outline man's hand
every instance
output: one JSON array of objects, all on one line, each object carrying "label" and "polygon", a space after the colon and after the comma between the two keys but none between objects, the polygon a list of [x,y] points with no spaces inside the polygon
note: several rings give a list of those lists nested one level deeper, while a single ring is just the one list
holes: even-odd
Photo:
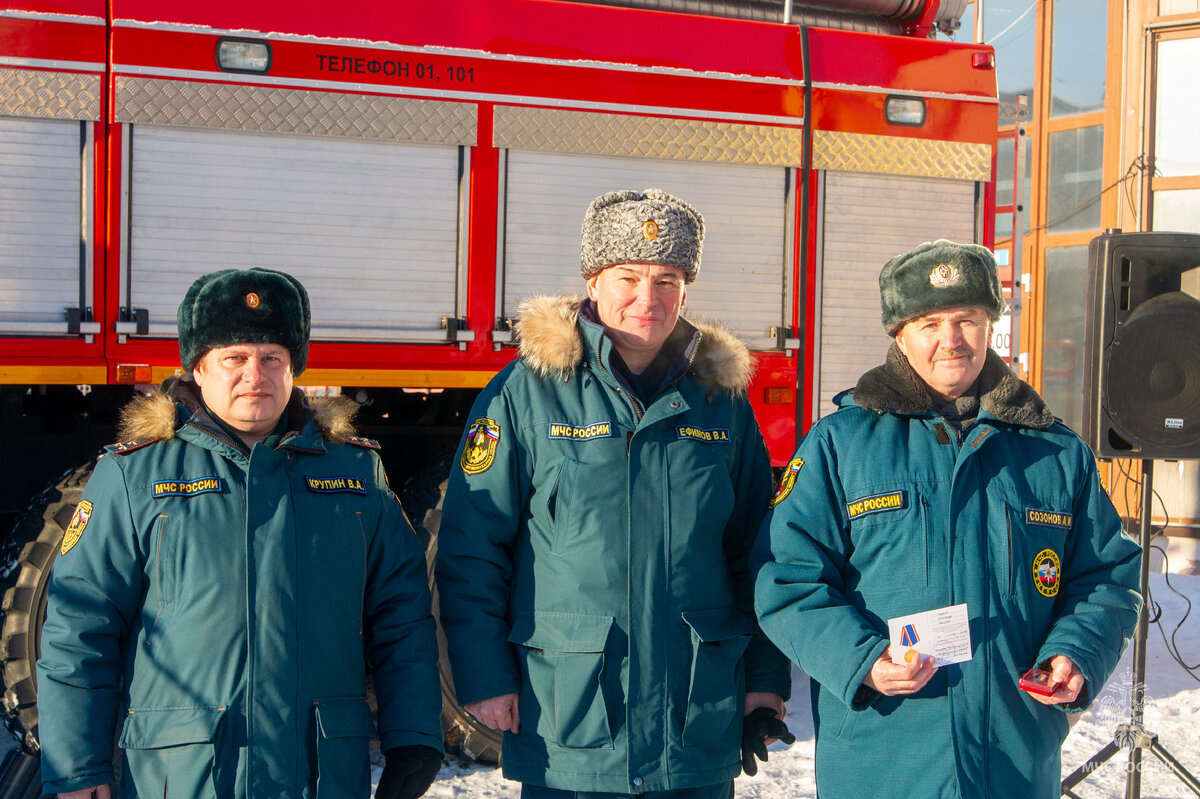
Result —
[{"label": "man's hand", "polygon": [[375,794],[375,799],[416,799],[426,792],[436,777],[442,764],[442,754],[435,749],[421,745],[409,745],[390,749],[385,754],[386,761]]},{"label": "man's hand", "polygon": [[515,733],[519,732],[518,694],[512,693],[465,705],[464,709],[487,727]]},{"label": "man's hand", "polygon": [[783,720],[786,710],[782,697],[778,694],[763,692],[751,692],[746,694],[741,749],[741,755],[743,770],[747,776],[754,776],[758,772],[755,757],[764,762],[768,759],[767,746],[779,739],[790,745],[795,742],[795,737],[788,729]]},{"label": "man's hand", "polygon": [[889,645],[872,666],[862,684],[886,696],[909,695],[918,691],[928,683],[937,669],[933,657],[921,661],[918,657],[913,663],[898,665],[891,662]]},{"label": "man's hand", "polygon": [[106,784],[81,790],[57,794],[58,799],[111,799],[112,795],[111,790],[111,785]]},{"label": "man's hand", "polygon": [[1050,687],[1054,688],[1051,695],[1042,695],[1026,691],[1027,696],[1040,703],[1049,706],[1074,702],[1079,696],[1085,685],[1085,680],[1080,670],[1066,655],[1056,655],[1049,661],[1051,676]]},{"label": "man's hand", "polygon": [[748,715],[759,707],[767,707],[773,710],[779,719],[783,719],[786,714],[786,709],[784,701],[781,695],[767,692],[746,692],[744,706],[744,715]]}]

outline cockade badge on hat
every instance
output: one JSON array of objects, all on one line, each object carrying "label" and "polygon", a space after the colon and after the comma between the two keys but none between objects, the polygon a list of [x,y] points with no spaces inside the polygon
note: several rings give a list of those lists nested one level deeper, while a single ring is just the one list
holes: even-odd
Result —
[{"label": "cockade badge on hat", "polygon": [[929,276],[929,281],[932,286],[939,288],[943,288],[953,286],[959,284],[962,280],[962,274],[955,265],[947,263],[942,263],[935,267],[931,272]]}]

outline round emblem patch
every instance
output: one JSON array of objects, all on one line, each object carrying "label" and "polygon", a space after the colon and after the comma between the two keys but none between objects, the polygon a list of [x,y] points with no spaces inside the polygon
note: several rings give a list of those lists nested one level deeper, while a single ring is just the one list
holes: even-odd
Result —
[{"label": "round emblem patch", "polygon": [[248,307],[253,308],[257,308],[260,303],[260,297],[255,293],[251,292],[246,295],[245,300]]},{"label": "round emblem patch", "polygon": [[656,239],[660,231],[657,223],[652,220],[648,220],[643,223],[642,232],[644,239],[651,240]]},{"label": "round emblem patch", "polygon": [[962,279],[961,272],[952,264],[944,263],[935,267],[931,272],[929,276],[929,281],[932,286],[939,288],[943,288],[953,286],[959,284]]},{"label": "round emblem patch", "polygon": [[1058,593],[1061,576],[1061,566],[1059,557],[1052,549],[1043,549],[1034,558],[1032,568],[1034,582],[1037,589],[1043,596],[1054,597]]}]

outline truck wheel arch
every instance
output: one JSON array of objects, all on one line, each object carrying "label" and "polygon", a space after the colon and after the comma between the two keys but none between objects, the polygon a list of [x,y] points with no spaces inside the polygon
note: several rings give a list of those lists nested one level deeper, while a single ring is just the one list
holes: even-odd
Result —
[{"label": "truck wheel arch", "polygon": [[[42,492],[18,520],[13,529],[18,536],[29,538],[22,548],[16,562],[15,582],[4,592],[2,606],[4,619],[0,642],[0,659],[3,665],[4,690],[2,703],[10,725],[19,736],[25,750],[31,753],[39,752],[36,672],[35,665],[40,652],[40,630],[45,617],[46,597],[50,573],[64,534],[96,462],[92,460],[66,474],[53,486]],[[21,529],[28,531],[36,525],[39,519],[42,527],[22,536]]]}]

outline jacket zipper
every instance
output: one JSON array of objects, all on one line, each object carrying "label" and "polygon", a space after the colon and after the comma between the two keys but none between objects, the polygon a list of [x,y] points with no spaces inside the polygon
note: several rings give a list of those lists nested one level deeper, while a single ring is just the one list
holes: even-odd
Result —
[{"label": "jacket zipper", "polygon": [[151,646],[152,635],[156,635],[159,627],[163,612],[162,562],[163,556],[162,548],[167,518],[166,514],[160,514],[157,518],[155,542],[155,568],[154,583],[156,595],[156,610],[152,630],[147,631],[145,643],[147,647]]},{"label": "jacket zipper", "polygon": [[243,442],[235,440],[218,429],[189,419],[186,424],[193,427],[211,437],[234,448],[247,457],[251,454]]},{"label": "jacket zipper", "polygon": [[[636,421],[640,423],[644,415],[644,410],[637,399],[622,388],[619,382],[603,362],[603,351],[597,355],[597,362],[602,371],[612,377],[617,384],[616,391],[627,397],[635,413]],[[696,334],[695,346],[693,346],[684,366],[666,385],[674,385],[692,366],[702,339],[702,335],[698,330]],[[601,348],[607,340],[605,336],[601,341]]]},{"label": "jacket zipper", "polygon": [[[620,382],[605,365],[603,361],[603,354],[602,349],[597,356],[597,363],[602,371],[612,378],[616,384],[616,391],[627,398],[635,414],[636,421],[640,424],[640,422],[643,417],[644,413],[638,401],[621,387]],[[632,443],[633,431],[626,433],[626,454],[629,455]],[[603,348],[606,338],[601,337],[601,348]]]}]

